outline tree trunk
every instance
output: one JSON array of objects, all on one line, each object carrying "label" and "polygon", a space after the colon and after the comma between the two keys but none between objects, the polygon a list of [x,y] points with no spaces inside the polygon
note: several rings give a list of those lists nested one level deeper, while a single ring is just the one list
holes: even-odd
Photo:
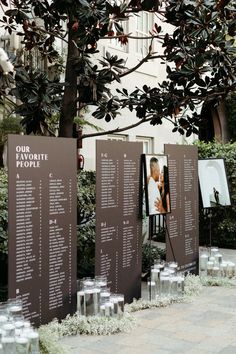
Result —
[{"label": "tree trunk", "polygon": [[77,77],[73,65],[73,58],[78,54],[78,50],[73,40],[74,35],[71,29],[71,21],[69,21],[68,45],[67,59],[66,63],[65,80],[66,84],[64,94],[62,101],[62,105],[59,126],[59,137],[67,137],[71,138],[73,134],[73,122],[76,115],[76,109],[77,87]]}]

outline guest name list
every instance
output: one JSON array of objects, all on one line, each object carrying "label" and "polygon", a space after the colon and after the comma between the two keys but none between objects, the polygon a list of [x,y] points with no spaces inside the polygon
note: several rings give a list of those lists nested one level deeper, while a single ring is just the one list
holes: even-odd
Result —
[{"label": "guest name list", "polygon": [[142,152],[142,144],[130,142],[104,141],[97,141],[96,186],[96,274],[107,276],[109,286],[113,292],[125,294],[125,302],[131,302],[134,297],[139,298],[141,294],[141,221],[138,214],[139,207],[140,159]]},{"label": "guest name list", "polygon": [[66,139],[39,137],[19,136],[10,135],[8,139],[9,204],[9,296],[14,297],[20,295],[23,300],[23,308],[25,317],[29,319],[37,326],[48,322],[55,317],[60,319],[75,311],[76,303],[76,181],[76,142],[72,139]]},{"label": "guest name list", "polygon": [[167,259],[170,260],[175,258],[183,271],[190,271],[197,274],[198,264],[198,251],[199,241],[198,218],[198,158],[197,147],[193,146],[169,145],[165,145],[165,152],[168,156],[169,170],[170,194],[171,204],[171,214],[167,216],[169,239],[167,237]]}]

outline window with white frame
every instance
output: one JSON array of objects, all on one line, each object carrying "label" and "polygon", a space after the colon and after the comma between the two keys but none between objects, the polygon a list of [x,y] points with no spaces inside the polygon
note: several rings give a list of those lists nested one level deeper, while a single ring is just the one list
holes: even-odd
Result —
[{"label": "window with white frame", "polygon": [[[110,41],[109,46],[117,50],[127,53],[128,51],[128,41],[125,45],[125,43],[122,43],[122,38],[120,41],[119,38],[112,38],[114,39],[110,39]],[[123,33],[126,34],[128,33],[128,21],[123,21],[122,23]],[[114,36],[116,36],[116,34],[118,33],[114,32]]]},{"label": "window with white frame", "polygon": [[148,38],[140,39],[136,39],[136,53],[141,54],[139,55],[144,55],[148,52],[151,41],[150,37],[150,33],[149,33],[152,29],[154,21],[154,17],[153,13],[143,12],[142,12],[137,16],[136,17],[136,37],[146,37]]},{"label": "window with white frame", "polygon": [[136,136],[136,141],[138,142],[142,142],[143,144],[143,153],[146,154],[152,154],[153,152],[153,138],[151,137]]},{"label": "window with white frame", "polygon": [[111,134],[113,135],[109,135],[107,136],[107,140],[123,141],[128,141],[128,137],[127,135],[115,134]]}]

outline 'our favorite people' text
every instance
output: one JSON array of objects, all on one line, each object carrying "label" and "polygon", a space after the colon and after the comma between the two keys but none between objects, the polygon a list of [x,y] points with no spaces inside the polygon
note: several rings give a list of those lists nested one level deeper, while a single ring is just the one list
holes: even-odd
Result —
[{"label": "'our favorite people' text", "polygon": [[30,147],[28,146],[18,146],[20,145],[16,146],[16,167],[21,168],[39,168],[40,166],[40,161],[44,161],[48,160],[48,154],[40,153],[31,153],[30,151]]}]

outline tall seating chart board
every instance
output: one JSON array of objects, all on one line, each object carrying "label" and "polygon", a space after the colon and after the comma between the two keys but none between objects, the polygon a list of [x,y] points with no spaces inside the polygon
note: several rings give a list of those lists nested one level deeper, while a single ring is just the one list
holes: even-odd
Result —
[{"label": "tall seating chart board", "polygon": [[198,215],[199,211],[198,194],[199,194],[198,179],[198,154],[197,147],[186,145],[178,145],[166,144],[164,153],[168,155],[169,169],[170,197],[171,201],[171,213],[167,217],[167,223],[169,235],[166,240],[167,248],[167,260],[172,260],[175,258],[183,271],[189,271],[196,274],[198,273],[199,239]]},{"label": "tall seating chart board", "polygon": [[77,167],[76,151],[76,141],[71,139],[13,135],[9,135],[8,140],[9,207],[9,273],[8,277],[9,297],[13,298],[20,294],[23,300],[24,315],[37,326],[44,324],[56,317],[61,320],[69,313],[73,313],[76,309],[76,248],[77,240],[76,236],[77,196],[76,171]]},{"label": "tall seating chart board", "polygon": [[105,275],[108,279],[108,284],[112,292],[125,294],[125,302],[130,302],[135,298],[140,298],[141,294],[141,274],[142,224],[139,216],[140,174],[140,160],[142,152],[142,144],[135,142],[107,141],[97,140],[96,153],[97,158],[96,163],[96,269],[95,271],[97,275]]}]

